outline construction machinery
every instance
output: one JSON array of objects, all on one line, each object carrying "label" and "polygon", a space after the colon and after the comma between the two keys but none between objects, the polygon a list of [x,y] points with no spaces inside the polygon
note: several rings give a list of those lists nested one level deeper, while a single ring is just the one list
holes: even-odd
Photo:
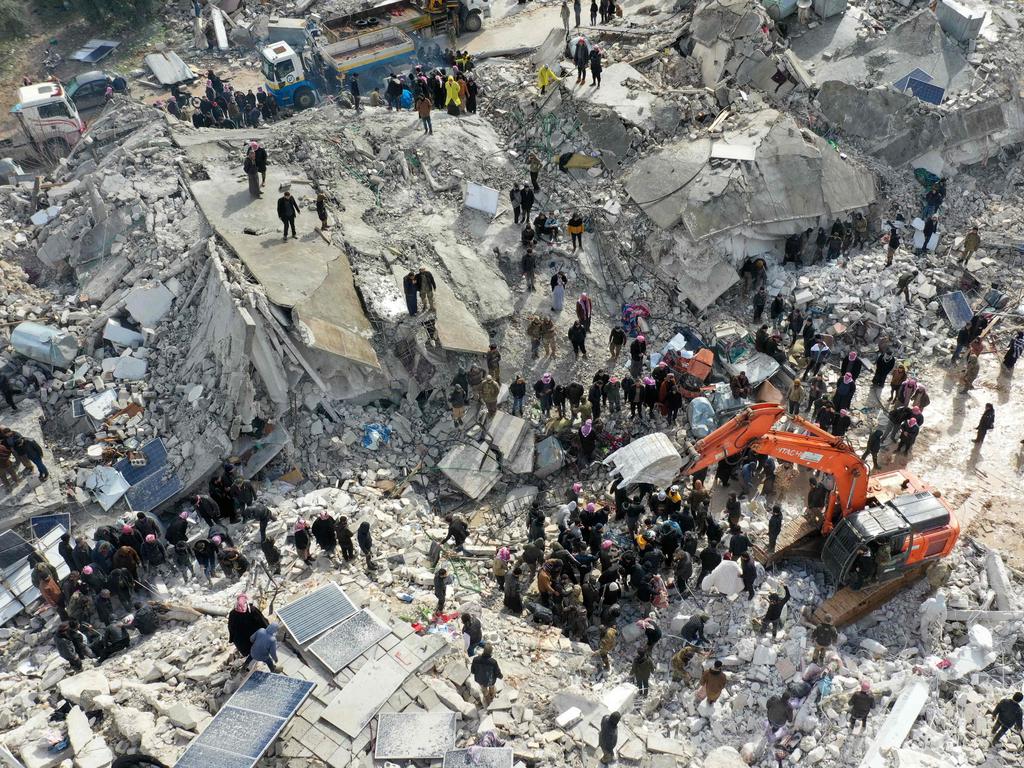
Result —
[{"label": "construction machinery", "polygon": [[961,530],[952,510],[941,496],[907,469],[870,474],[866,465],[849,444],[801,418],[792,416],[790,424],[802,432],[774,428],[786,411],[775,403],[753,404],[703,439],[684,447],[682,474],[690,475],[724,459],[748,452],[772,457],[820,472],[828,494],[823,511],[817,517],[807,513],[786,523],[772,552],[755,550],[760,561],[767,565],[787,557],[801,556],[819,559],[836,585],[837,592],[817,608],[817,617],[830,614],[837,625],[848,624],[871,611],[923,576],[927,565],[951,553]]}]

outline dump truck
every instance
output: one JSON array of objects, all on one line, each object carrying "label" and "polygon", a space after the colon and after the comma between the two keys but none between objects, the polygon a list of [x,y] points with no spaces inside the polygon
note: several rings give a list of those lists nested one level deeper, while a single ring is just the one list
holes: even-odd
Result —
[{"label": "dump truck", "polygon": [[19,87],[18,102],[10,111],[18,124],[17,131],[0,139],[0,156],[9,157],[19,163],[32,164],[46,164],[66,155],[81,139],[86,130],[86,124],[63,85],[54,79]]},{"label": "dump truck", "polygon": [[261,52],[261,67],[267,86],[281,107],[300,110],[309,108],[318,103],[329,90],[328,81],[332,79],[338,84],[348,75],[355,73],[359,75],[367,92],[384,79],[391,70],[407,65],[415,55],[416,48],[411,38],[396,27],[384,27],[352,35],[335,42],[326,42],[320,39],[300,52],[284,41],[269,44]]},{"label": "dump truck", "polygon": [[831,487],[821,516],[796,515],[784,527],[772,553],[755,547],[755,554],[765,566],[787,557],[808,557],[819,560],[835,585],[835,593],[816,608],[816,619],[830,614],[838,627],[854,622],[881,605],[925,575],[926,567],[951,553],[960,533],[960,525],[946,500],[909,470],[903,469],[870,474],[865,463],[848,443],[800,417],[791,417],[791,427],[802,431],[774,429],[786,409],[773,403],[758,403],[751,406],[704,438],[682,448],[682,475],[691,475],[719,461],[749,451],[821,472]]}]

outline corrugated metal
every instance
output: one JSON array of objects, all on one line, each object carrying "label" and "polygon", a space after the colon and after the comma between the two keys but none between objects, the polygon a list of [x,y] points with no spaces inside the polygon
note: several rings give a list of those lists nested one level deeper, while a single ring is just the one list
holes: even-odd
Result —
[{"label": "corrugated metal", "polygon": [[278,616],[297,644],[302,645],[355,613],[356,609],[340,587],[336,584],[330,583],[276,611]]}]

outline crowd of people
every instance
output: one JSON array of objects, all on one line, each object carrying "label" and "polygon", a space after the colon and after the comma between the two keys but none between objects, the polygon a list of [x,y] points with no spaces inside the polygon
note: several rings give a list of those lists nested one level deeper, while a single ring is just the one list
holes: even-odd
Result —
[{"label": "crowd of people", "polygon": [[277,118],[280,109],[272,90],[258,87],[255,94],[251,88],[246,91],[234,90],[231,84],[210,70],[206,74],[205,88],[201,96],[194,96],[177,83],[171,86],[170,97],[165,101],[158,101],[157,106],[163,107],[168,113],[185,122],[191,122],[196,128],[205,127],[232,129],[258,127]]}]

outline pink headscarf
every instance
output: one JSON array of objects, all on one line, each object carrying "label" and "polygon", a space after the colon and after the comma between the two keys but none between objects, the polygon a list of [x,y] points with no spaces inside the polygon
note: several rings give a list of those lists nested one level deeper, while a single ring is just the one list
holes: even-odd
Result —
[{"label": "pink headscarf", "polygon": [[646,385],[653,385],[655,384],[655,380],[651,377],[644,377],[642,382]]},{"label": "pink headscarf", "polygon": [[552,377],[550,373],[546,373],[542,375],[541,380],[546,384],[551,382],[552,381]]},{"label": "pink headscarf", "polygon": [[188,518],[188,512],[183,510],[179,514],[179,518],[185,520],[189,519]]},{"label": "pink headscarf", "polygon": [[917,419],[912,417],[908,421],[908,425],[912,427],[917,425],[918,424]]},{"label": "pink headscarf", "polygon": [[638,335],[637,338],[637,340],[641,342],[645,342],[645,336],[643,335]]},{"label": "pink headscarf", "polygon": [[591,502],[586,505],[586,511],[590,512],[594,512],[596,509],[596,507],[595,503]]},{"label": "pink headscarf", "polygon": [[601,549],[606,550],[610,549],[613,545],[613,540],[604,540],[601,544]]},{"label": "pink headscarf", "polygon": [[592,419],[588,419],[581,427],[580,432],[585,437],[590,435],[592,431]]},{"label": "pink headscarf", "polygon": [[846,383],[850,383],[853,381],[853,377],[851,373],[844,373],[843,380]]},{"label": "pink headscarf", "polygon": [[321,511],[319,514],[320,519],[325,520],[329,518],[329,513],[325,510],[326,511]]},{"label": "pink headscarf", "polygon": [[145,537],[145,541],[151,543],[156,541],[156,536],[153,534],[149,534]]},{"label": "pink headscarf", "polygon": [[93,572],[93,568],[89,565],[87,565],[82,568],[82,574],[85,575],[91,575]]},{"label": "pink headscarf", "polygon": [[861,680],[860,687],[862,691],[871,691],[871,685],[870,681],[866,680]]},{"label": "pink headscarf", "polygon": [[219,535],[214,535],[211,540],[214,544],[219,545],[222,543],[222,537]]},{"label": "pink headscarf", "polygon": [[248,599],[247,595],[243,593],[238,595],[236,599],[235,609],[240,612],[244,612],[248,610]]},{"label": "pink headscarf", "polygon": [[305,530],[306,526],[306,521],[300,517],[295,524],[294,531],[300,531]]},{"label": "pink headscarf", "polygon": [[851,351],[848,356],[848,359],[852,361],[857,359],[857,352],[853,351]]},{"label": "pink headscarf", "polygon": [[122,527],[122,533],[126,534],[130,534],[134,531],[133,530],[132,526],[128,524],[124,524]]},{"label": "pink headscarf", "polygon": [[578,493],[582,490],[582,483],[578,482],[577,482],[572,485],[572,488],[573,492]]},{"label": "pink headscarf", "polygon": [[510,550],[506,547],[502,547],[498,550],[497,555],[498,559],[504,562],[509,562],[511,558]]},{"label": "pink headscarf", "polygon": [[922,413],[922,409],[918,406],[914,406],[912,409],[912,413],[916,415],[918,415]]},{"label": "pink headscarf", "polygon": [[849,411],[848,410],[844,408],[845,409],[840,409],[840,414],[844,416],[848,416],[849,415]]}]

